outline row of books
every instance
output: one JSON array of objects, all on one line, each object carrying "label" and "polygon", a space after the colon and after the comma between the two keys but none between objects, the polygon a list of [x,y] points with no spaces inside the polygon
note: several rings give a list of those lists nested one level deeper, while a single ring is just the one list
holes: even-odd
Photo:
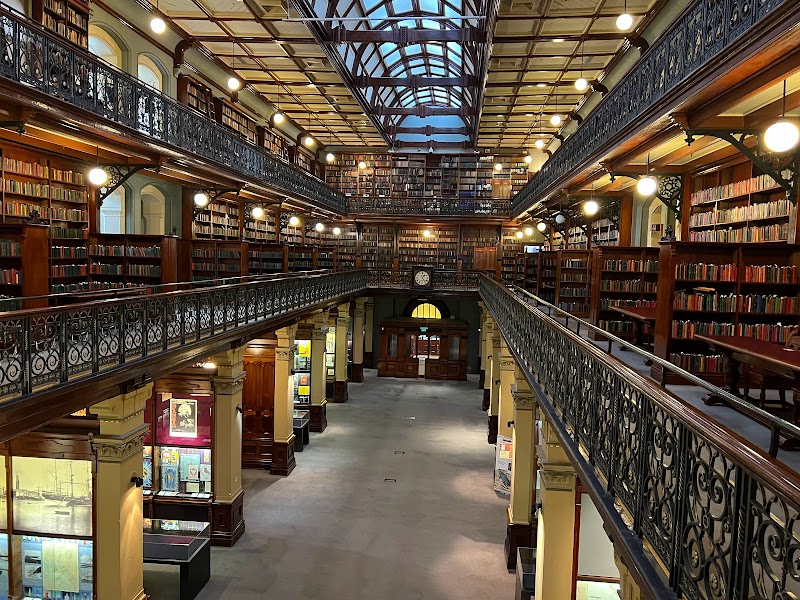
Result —
[{"label": "row of books", "polygon": [[561,262],[561,268],[580,269],[584,269],[588,268],[588,261],[580,259],[563,259]]},{"label": "row of books", "polygon": [[8,240],[0,239],[0,257],[18,257],[22,256],[22,246],[19,242],[12,240]]},{"label": "row of books", "polygon": [[705,242],[734,243],[775,242],[784,241],[788,240],[789,227],[787,223],[764,226],[759,226],[710,230],[702,231],[690,231],[690,241]]},{"label": "row of books", "polygon": [[715,322],[702,322],[677,320],[672,322],[672,338],[690,339],[697,335],[733,336],[734,335],[751,337],[777,343],[784,343],[795,331],[795,326],[787,326],[780,324],[741,324],[735,325],[731,323]]},{"label": "row of books", "polygon": [[705,226],[717,224],[726,224],[761,219],[785,217],[789,215],[790,203],[788,199],[780,199],[769,202],[758,203],[749,205],[696,213],[691,215],[689,221],[690,227]]},{"label": "row of books", "polygon": [[644,261],[632,259],[609,259],[603,261],[603,270],[618,272],[640,272],[644,271],[653,273],[658,272],[658,262],[654,260],[650,260]]},{"label": "row of books", "polygon": [[673,302],[673,309],[680,310],[718,312],[737,312],[776,314],[796,314],[800,306],[796,296],[784,296],[757,294],[739,295],[735,294],[689,293],[681,291],[675,294]]},{"label": "row of books", "polygon": [[737,277],[737,270],[736,265],[732,263],[726,264],[700,263],[681,263],[676,265],[676,279],[681,280],[716,281],[735,281]]},{"label": "row of books", "polygon": [[[708,202],[717,201],[733,198],[775,188],[778,184],[768,175],[764,174],[756,177],[719,186],[699,191],[692,194],[690,200],[692,205]],[[789,172],[784,171],[782,175],[788,179],[792,176]]]},{"label": "row of books", "polygon": [[598,326],[602,329],[611,333],[631,333],[634,331],[633,322],[629,320],[601,320],[598,321]]},{"label": "row of books", "polygon": [[49,178],[49,167],[35,162],[29,162],[8,157],[3,157],[3,168],[4,172],[17,174],[45,179]]},{"label": "row of books", "polygon": [[51,258],[87,258],[88,254],[86,246],[51,246]]},{"label": "row of books", "polygon": [[603,279],[601,283],[600,289],[604,291],[637,292],[656,293],[657,289],[657,285],[655,281],[643,281],[639,279],[633,279],[613,280]]},{"label": "row of books", "polygon": [[656,308],[656,301],[652,300],[630,299],[608,298],[601,298],[601,309],[606,310],[614,306],[627,307],[647,307]]},{"label": "row of books", "polygon": [[56,277],[61,277],[84,276],[87,274],[87,265],[83,264],[73,264],[69,265],[55,265],[51,266],[51,276]]},{"label": "row of books", "polygon": [[21,271],[18,269],[11,268],[13,269],[4,269],[0,270],[0,284],[9,285],[18,285],[21,280]]},{"label": "row of books", "polygon": [[567,287],[561,286],[559,293],[561,297],[588,297],[588,291],[586,287],[574,288],[576,287]]},{"label": "row of books", "polygon": [[745,266],[744,281],[749,282],[774,283],[798,283],[798,269],[796,265],[783,266],[773,265],[762,265],[758,266]]},{"label": "row of books", "polygon": [[585,273],[563,273],[561,279],[562,282],[566,282],[579,283],[583,282],[584,283],[588,281],[588,275]]},{"label": "row of books", "polygon": [[723,373],[725,366],[724,355],[707,355],[695,353],[671,353],[669,359],[675,365],[687,371],[695,373]]}]

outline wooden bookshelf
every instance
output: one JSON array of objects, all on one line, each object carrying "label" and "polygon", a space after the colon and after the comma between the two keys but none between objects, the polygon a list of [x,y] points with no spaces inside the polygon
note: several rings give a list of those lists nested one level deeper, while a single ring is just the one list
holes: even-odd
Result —
[{"label": "wooden bookshelf", "polygon": [[524,245],[526,239],[515,237],[519,228],[509,227],[502,227],[501,236],[500,274],[503,280],[510,283],[513,282],[516,256],[520,253]]},{"label": "wooden bookshelf", "polygon": [[602,218],[594,221],[590,224],[591,240],[591,246],[618,246],[620,234],[617,222],[607,218]]},{"label": "wooden bookshelf", "polygon": [[[408,226],[397,229],[397,242],[399,265],[402,268],[414,265],[429,265],[445,269],[456,269],[459,241],[458,227]],[[429,235],[425,236],[426,230]]]},{"label": "wooden bookshelf", "polygon": [[476,266],[476,251],[480,254],[488,250],[492,250],[494,254],[494,259],[492,262],[491,270],[496,270],[496,264],[497,248],[500,242],[498,233],[499,227],[470,227],[462,226],[461,233],[461,258],[463,270],[470,270],[474,268],[487,268],[484,262],[480,266]]},{"label": "wooden bookshelf", "polygon": [[310,271],[315,268],[315,250],[312,246],[298,245],[293,245],[288,247],[287,261],[288,272],[295,272]]},{"label": "wooden bookshelf", "polygon": [[[612,310],[611,306],[644,307],[656,307],[659,248],[637,247],[594,247],[591,252],[592,269],[590,322],[593,324],[622,338],[633,338],[633,323]],[[601,335],[592,333],[593,339],[606,339]]]},{"label": "wooden bookshelf", "polygon": [[[800,324],[800,246],[784,244],[747,244],[684,242],[671,242],[660,245],[655,350],[657,355],[715,383],[723,381],[723,362],[720,356],[713,354],[705,343],[695,339],[693,334],[743,335],[783,343],[793,326]],[[653,377],[661,377],[661,369],[654,365]]]},{"label": "wooden bookshelf", "polygon": [[558,250],[556,290],[556,304],[562,309],[578,317],[588,317],[590,312],[591,264],[591,255],[589,250]]},{"label": "wooden bookshelf", "polygon": [[[4,305],[3,299],[24,296],[42,296],[49,293],[47,270],[40,267],[48,255],[48,227],[39,225],[20,225],[0,224],[0,311],[19,308],[10,304]],[[48,305],[46,301],[28,301],[23,308],[34,308]]]},{"label": "wooden bookshelf", "polygon": [[237,133],[253,144],[257,144],[257,134],[255,121],[245,113],[237,108],[227,100],[220,98],[214,98],[213,100],[216,118],[218,123]]},{"label": "wooden bookshelf", "polygon": [[76,45],[84,49],[88,49],[88,30],[90,10],[89,4],[76,0],[32,0],[32,12],[34,20],[40,22],[45,28]]},{"label": "wooden bookshelf", "polygon": [[177,81],[177,98],[179,102],[212,119],[215,119],[215,108],[213,94],[210,88],[191,77],[184,75],[179,75]]},{"label": "wooden bookshelf", "polygon": [[537,260],[537,265],[538,273],[535,291],[535,295],[552,304],[556,305],[556,294],[558,275],[558,251],[542,250],[538,253]]},{"label": "wooden bookshelf", "polygon": [[222,197],[212,202],[202,211],[195,216],[192,222],[192,234],[194,239],[223,240],[240,240],[240,202],[236,199],[229,199]]},{"label": "wooden bookshelf", "polygon": [[264,148],[275,156],[285,161],[289,161],[289,144],[284,138],[267,128],[259,126],[257,127],[258,145]]},{"label": "wooden bookshelf", "polygon": [[690,198],[690,212],[688,221],[689,241],[708,242],[752,243],[765,242],[786,242],[789,238],[790,225],[795,210],[783,189],[768,175],[760,173],[749,161],[692,180],[692,192]]},{"label": "wooden bookshelf", "polygon": [[281,273],[288,272],[288,247],[280,244],[267,244],[248,243],[248,274],[257,275]]},{"label": "wooden bookshelf", "polygon": [[271,211],[265,209],[263,216],[257,219],[250,216],[249,212],[245,212],[243,216],[243,237],[244,241],[262,244],[265,243],[276,243],[276,238],[275,217]]},{"label": "wooden bookshelf", "polygon": [[207,241],[194,241],[189,243],[189,267],[193,281],[219,278],[236,277],[248,275],[248,244],[239,242]]},{"label": "wooden bookshelf", "polygon": [[[90,236],[88,250],[89,277],[93,289],[127,288],[178,282],[177,259],[177,238],[173,236],[118,234],[99,234]],[[51,255],[56,256],[55,247]]]}]

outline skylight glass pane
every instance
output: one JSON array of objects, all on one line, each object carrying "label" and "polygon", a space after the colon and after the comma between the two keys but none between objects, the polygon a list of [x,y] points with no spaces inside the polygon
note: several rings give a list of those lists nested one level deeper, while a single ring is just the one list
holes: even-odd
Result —
[{"label": "skylight glass pane", "polygon": [[426,44],[426,48],[429,53],[434,55],[443,56],[443,48],[438,44],[428,43],[430,44]]},{"label": "skylight glass pane", "polygon": [[371,17],[382,18],[386,18],[388,15],[387,10],[385,4],[380,4],[370,15]]},{"label": "skylight glass pane", "polygon": [[421,67],[415,67],[411,68],[411,73],[415,75],[421,75],[426,73],[426,71],[425,67],[419,66]]},{"label": "skylight glass pane", "polygon": [[396,45],[392,43],[388,42],[386,43],[382,43],[379,47],[382,56],[384,56],[384,57],[391,52],[396,48]]},{"label": "skylight glass pane", "polygon": [[[423,19],[421,22],[422,27],[426,29],[442,29],[444,25],[444,22],[440,22],[427,19]],[[432,11],[435,12],[437,11]]]},{"label": "skylight glass pane", "polygon": [[438,0],[419,0],[419,4],[422,11],[426,13],[430,13],[439,14],[439,4]]},{"label": "skylight glass pane", "polygon": [[393,8],[394,14],[399,15],[406,13],[411,12],[412,8],[412,4],[411,0],[393,0],[391,3]]},{"label": "skylight glass pane", "polygon": [[363,3],[366,12],[368,12],[374,8],[376,6],[382,2],[382,0],[364,0]]}]

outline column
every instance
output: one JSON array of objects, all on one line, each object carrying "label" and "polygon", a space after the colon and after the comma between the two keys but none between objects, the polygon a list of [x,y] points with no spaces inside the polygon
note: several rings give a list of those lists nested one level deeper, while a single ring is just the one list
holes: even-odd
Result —
[{"label": "column", "polygon": [[505,437],[512,438],[512,425],[508,424],[513,421],[514,409],[514,404],[512,394],[512,387],[515,382],[515,376],[516,362],[509,350],[505,340],[501,340],[501,344],[499,361],[500,365],[500,378],[498,412],[498,434]]},{"label": "column", "polygon": [[374,318],[374,298],[368,297],[365,309],[365,323],[364,346],[364,368],[374,368],[373,350]]},{"label": "column", "polygon": [[100,433],[93,438],[92,445],[96,458],[95,513],[96,595],[105,600],[143,600],[146,596],[143,589],[143,514],[142,487],[131,478],[141,478],[143,473],[142,446],[147,429],[144,420],[145,403],[152,394],[154,384],[150,383],[137,389],[96,404],[89,409],[92,414],[97,415],[100,425]]},{"label": "column", "polygon": [[342,403],[347,402],[348,398],[347,379],[347,364],[348,360],[347,339],[347,335],[350,319],[349,312],[350,302],[338,306],[337,310],[335,348],[335,370],[334,393],[332,400],[335,403]]},{"label": "column", "polygon": [[537,449],[540,463],[540,507],[537,527],[536,598],[570,599],[575,583],[573,579],[575,515],[576,475],[566,456],[553,430],[545,419],[542,423],[541,446]]},{"label": "column", "polygon": [[[478,302],[480,312],[479,327],[479,374],[478,389],[484,389],[486,370],[486,320],[488,315],[485,304],[481,301]],[[482,411],[489,407],[483,408],[482,406]]]},{"label": "column", "polygon": [[364,335],[365,313],[366,298],[356,298],[355,305],[353,323],[353,332],[352,336],[353,342],[353,363],[351,377],[353,381],[359,383],[363,382],[364,342],[365,344]]},{"label": "column", "polygon": [[535,402],[530,388],[521,371],[517,366],[515,370],[515,381],[511,390],[514,406],[514,425],[512,429],[513,451],[510,504],[507,513],[507,529],[505,547],[507,569],[515,568],[518,547],[531,547],[534,538],[535,529],[532,525],[532,506],[536,504],[535,491],[535,473],[537,468]]},{"label": "column", "polygon": [[641,593],[640,588],[634,579],[632,574],[624,563],[621,557],[615,552],[614,557],[615,562],[619,570],[620,576],[620,592],[621,600],[641,600]]},{"label": "column", "polygon": [[215,396],[214,407],[214,446],[212,458],[212,465],[214,493],[212,528],[212,539],[215,545],[233,546],[245,531],[245,523],[243,515],[243,495],[241,472],[242,452],[242,420],[243,402],[242,395],[246,374],[244,370],[244,357],[247,346],[239,346],[214,356],[214,361],[217,365],[217,373],[213,380]]},{"label": "column", "polygon": [[327,426],[326,371],[325,364],[325,347],[328,328],[328,309],[323,311],[314,317],[311,344],[311,405],[309,431],[320,433],[324,431]]},{"label": "column", "polygon": [[484,321],[484,325],[482,329],[482,357],[485,374],[483,385],[483,389],[482,410],[488,411],[490,407],[490,402],[492,378],[493,349],[492,340],[494,335],[495,323],[491,316],[487,313]]},{"label": "column", "polygon": [[295,336],[297,328],[296,324],[279,329],[275,332],[278,342],[275,351],[275,377],[273,421],[274,425],[273,459],[271,469],[271,474],[288,476],[296,466],[294,451],[293,412],[292,368],[294,364]]},{"label": "column", "polygon": [[490,444],[495,444],[498,432],[498,423],[500,392],[501,373],[500,364],[501,342],[501,336],[499,328],[495,327],[492,332],[491,343],[491,367],[490,392],[490,403],[488,411],[488,440]]}]

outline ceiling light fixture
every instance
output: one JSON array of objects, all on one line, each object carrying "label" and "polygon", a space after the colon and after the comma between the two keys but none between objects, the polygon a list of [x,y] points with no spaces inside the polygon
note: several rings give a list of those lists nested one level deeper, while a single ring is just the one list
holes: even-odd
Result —
[{"label": "ceiling light fixture", "polygon": [[658,185],[657,180],[649,174],[649,163],[650,155],[648,152],[647,159],[646,175],[639,179],[636,186],[638,192],[643,196],[651,196],[656,192]]},{"label": "ceiling light fixture", "polygon": [[544,83],[539,83],[535,86],[538,88],[542,88],[546,87],[546,84]]},{"label": "ceiling light fixture", "polygon": [[515,234],[518,239],[519,239],[523,238],[524,235],[522,231],[521,230],[517,230]]},{"label": "ceiling light fixture", "polygon": [[588,87],[588,83],[587,79],[583,77],[584,55],[584,46],[582,41],[581,43],[581,57],[580,76],[575,82],[575,88],[581,92],[585,91]]},{"label": "ceiling light fixture", "polygon": [[251,210],[251,214],[252,218],[257,219],[261,219],[264,215],[264,210],[261,206],[256,206]]},{"label": "ceiling light fixture", "polygon": [[781,153],[789,151],[797,145],[800,140],[800,131],[796,125],[785,118],[786,108],[786,79],[783,83],[782,111],[780,119],[768,127],[764,134],[764,144],[771,152]]},{"label": "ceiling light fixture", "polygon": [[566,40],[563,38],[554,38],[553,41],[555,43],[562,43]]},{"label": "ceiling light fixture", "polygon": [[358,164],[358,168],[362,170],[367,168],[367,165],[365,161],[360,161]]},{"label": "ceiling light fixture", "polygon": [[633,18],[627,11],[627,0],[625,0],[624,5],[623,13],[618,16],[616,20],[616,26],[619,30],[624,31],[628,31],[632,27],[633,23]]},{"label": "ceiling light fixture", "polygon": [[533,159],[531,155],[529,154],[524,157],[524,159],[525,163],[529,164],[531,163]]},{"label": "ceiling light fixture", "polygon": [[235,92],[241,87],[241,82],[235,74],[235,37],[232,42],[232,69],[234,73],[227,81],[227,85],[228,89]]},{"label": "ceiling light fixture", "polygon": [[317,232],[320,233],[324,231],[325,229],[325,225],[321,222],[317,222],[314,227]]},{"label": "ceiling light fixture", "polygon": [[503,165],[501,162],[497,162],[494,166],[495,171],[502,171],[503,167]]},{"label": "ceiling light fixture", "polygon": [[431,236],[431,232],[429,229],[425,229],[423,232],[423,236],[427,238]]},{"label": "ceiling light fixture", "polygon": [[561,224],[565,223],[566,219],[565,215],[564,214],[559,212],[555,217],[555,221],[557,224]]},{"label": "ceiling light fixture", "polygon": [[341,229],[337,226],[338,227],[334,227],[332,231],[335,236],[339,236],[341,233]]},{"label": "ceiling light fixture", "polygon": [[540,138],[541,139],[537,139],[534,144],[537,149],[543,149],[545,145],[545,141],[544,140]]},{"label": "ceiling light fixture", "polygon": [[534,231],[534,230],[531,226],[527,226],[524,231],[525,235],[529,236],[529,237],[533,235]]},{"label": "ceiling light fixture", "polygon": [[584,214],[588,216],[592,216],[596,215],[599,211],[599,204],[595,200],[591,199],[586,201],[583,206],[583,210]]},{"label": "ceiling light fixture", "polygon": [[309,147],[313,146],[314,142],[314,138],[310,135],[306,135],[303,140],[304,145],[308,147]]},{"label": "ceiling light fixture", "polygon": [[328,163],[332,163],[336,160],[336,156],[332,153],[330,153],[330,152],[326,154],[326,162]]},{"label": "ceiling light fixture", "polygon": [[156,5],[156,16],[153,17],[150,22],[150,26],[152,31],[157,34],[163,34],[166,30],[166,24],[164,20],[157,14],[160,13],[159,8],[158,0],[157,0]]},{"label": "ceiling light fixture", "polygon": [[562,117],[558,114],[553,114],[550,119],[550,124],[554,126],[560,126],[563,120]]},{"label": "ceiling light fixture", "polygon": [[280,124],[284,122],[285,121],[285,117],[282,112],[278,111],[273,114],[273,123],[276,124]]},{"label": "ceiling light fixture", "polygon": [[537,225],[536,228],[537,226],[538,231],[543,233],[547,230],[547,225],[544,221],[540,221]]},{"label": "ceiling light fixture", "polygon": [[296,215],[292,215],[289,220],[289,225],[293,227],[295,227],[300,224],[300,219]]},{"label": "ceiling light fixture", "polygon": [[217,368],[217,366],[213,359],[209,359],[202,363],[202,368],[206,370],[213,370]]},{"label": "ceiling light fixture", "polygon": [[96,165],[90,169],[87,175],[89,182],[94,186],[99,187],[105,184],[108,180],[108,174],[99,164],[99,145],[96,149]]},{"label": "ceiling light fixture", "polygon": [[209,196],[205,192],[199,191],[194,194],[193,200],[196,207],[205,208],[209,203]]}]

